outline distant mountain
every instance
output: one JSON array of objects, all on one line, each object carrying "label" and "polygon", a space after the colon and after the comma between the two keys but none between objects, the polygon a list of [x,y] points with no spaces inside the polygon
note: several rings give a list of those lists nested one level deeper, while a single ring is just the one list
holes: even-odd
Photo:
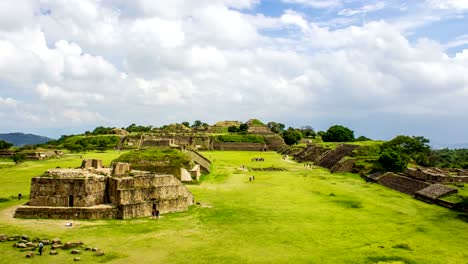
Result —
[{"label": "distant mountain", "polygon": [[20,146],[29,145],[40,144],[45,143],[53,139],[42,136],[31,134],[27,134],[16,132],[18,133],[8,133],[0,134],[0,140],[3,140],[13,144],[15,146]]}]

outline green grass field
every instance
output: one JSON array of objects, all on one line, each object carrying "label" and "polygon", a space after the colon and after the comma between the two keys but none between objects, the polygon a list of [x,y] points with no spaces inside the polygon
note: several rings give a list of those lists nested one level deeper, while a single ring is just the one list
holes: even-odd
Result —
[{"label": "green grass field", "polygon": [[[15,199],[0,203],[0,233],[13,234],[27,234],[31,237],[60,238],[64,241],[82,241],[87,245],[101,248],[107,255],[98,258],[87,251],[80,255],[82,263],[292,263],[468,263],[468,224],[459,213],[423,202],[376,184],[367,184],[355,174],[333,174],[321,169],[307,169],[291,160],[282,160],[279,154],[272,152],[205,152],[206,156],[213,161],[212,173],[204,177],[199,185],[188,185],[199,205],[192,206],[188,212],[164,215],[158,220],[145,219],[123,220],[76,221],[71,228],[64,227],[66,220],[27,220],[10,218],[14,208],[19,202]],[[24,163],[18,166],[0,167],[0,198],[15,195],[20,191],[27,194],[31,177],[42,173],[45,169],[56,167],[76,167],[80,165],[79,156],[70,156],[63,159]],[[62,250],[57,256],[45,255],[26,260],[25,253],[13,248],[11,242],[2,242],[0,246],[0,263],[72,263],[74,255]],[[104,159],[106,163],[119,155],[115,152],[89,154],[84,156]],[[266,162],[250,162],[252,157],[264,157]],[[258,170],[245,172],[239,169],[241,165]],[[255,176],[255,181],[249,182],[249,176]]]}]

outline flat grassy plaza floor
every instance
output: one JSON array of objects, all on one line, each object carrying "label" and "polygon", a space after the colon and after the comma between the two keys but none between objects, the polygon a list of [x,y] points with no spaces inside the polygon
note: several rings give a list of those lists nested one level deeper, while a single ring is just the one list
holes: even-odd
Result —
[{"label": "flat grassy plaza floor", "polygon": [[[202,153],[213,161],[212,174],[204,176],[200,185],[188,185],[199,205],[192,206],[188,212],[163,215],[159,220],[152,220],[148,218],[129,220],[74,221],[73,227],[65,227],[66,220],[54,220],[38,219],[33,220],[15,219],[11,217],[16,205],[26,201],[12,199],[0,203],[0,234],[26,234],[32,237],[51,238],[58,237],[65,241],[82,241],[87,245],[100,248],[105,252],[105,256],[98,257],[87,251],[82,250],[81,263],[299,263],[468,263],[468,224],[463,214],[423,202],[376,184],[366,184],[359,176],[351,174],[331,174],[325,169],[309,169],[274,152],[207,152]],[[30,179],[49,168],[62,167],[78,167],[81,159],[78,155],[44,161],[29,162],[16,166],[9,166],[5,162],[0,165],[0,198],[7,198],[20,192],[28,199]],[[0,263],[72,263],[75,256],[62,249],[57,256],[48,256],[49,246],[42,256],[26,259],[25,253],[13,248],[11,242],[1,242],[0,247]],[[85,153],[84,158],[101,158],[107,165],[119,152]],[[266,162],[251,162],[252,157],[264,157]],[[246,171],[240,170],[240,166],[264,170]],[[255,176],[255,181],[249,182],[250,176]]]}]

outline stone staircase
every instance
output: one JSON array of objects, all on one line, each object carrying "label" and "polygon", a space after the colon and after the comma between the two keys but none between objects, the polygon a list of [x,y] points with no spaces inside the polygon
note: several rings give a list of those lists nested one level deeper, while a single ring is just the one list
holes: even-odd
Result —
[{"label": "stone staircase", "polygon": [[353,151],[354,150],[360,146],[355,145],[343,144],[339,146],[338,146],[334,149],[328,151],[323,154],[314,162],[316,165],[330,169],[343,158],[350,155]]},{"label": "stone staircase", "polygon": [[409,195],[413,195],[417,192],[429,186],[430,184],[422,181],[416,180],[411,178],[396,174],[392,173],[387,173],[382,176],[378,178],[377,182],[382,185],[387,187]]}]

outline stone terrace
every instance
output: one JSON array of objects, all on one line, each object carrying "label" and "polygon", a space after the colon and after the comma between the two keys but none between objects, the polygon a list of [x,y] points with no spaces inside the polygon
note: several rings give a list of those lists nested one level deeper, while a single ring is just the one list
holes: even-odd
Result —
[{"label": "stone terrace", "polygon": [[439,184],[433,184],[423,189],[416,192],[415,193],[416,198],[422,198],[422,200],[426,200],[426,198],[431,200],[435,200],[441,197],[455,193],[459,191],[455,188],[453,188],[445,185]]},{"label": "stone terrace", "polygon": [[382,185],[406,194],[413,195],[418,191],[423,189],[429,186],[429,184],[425,182],[410,178],[396,174],[392,173],[387,173],[382,176],[378,178],[377,182]]}]

